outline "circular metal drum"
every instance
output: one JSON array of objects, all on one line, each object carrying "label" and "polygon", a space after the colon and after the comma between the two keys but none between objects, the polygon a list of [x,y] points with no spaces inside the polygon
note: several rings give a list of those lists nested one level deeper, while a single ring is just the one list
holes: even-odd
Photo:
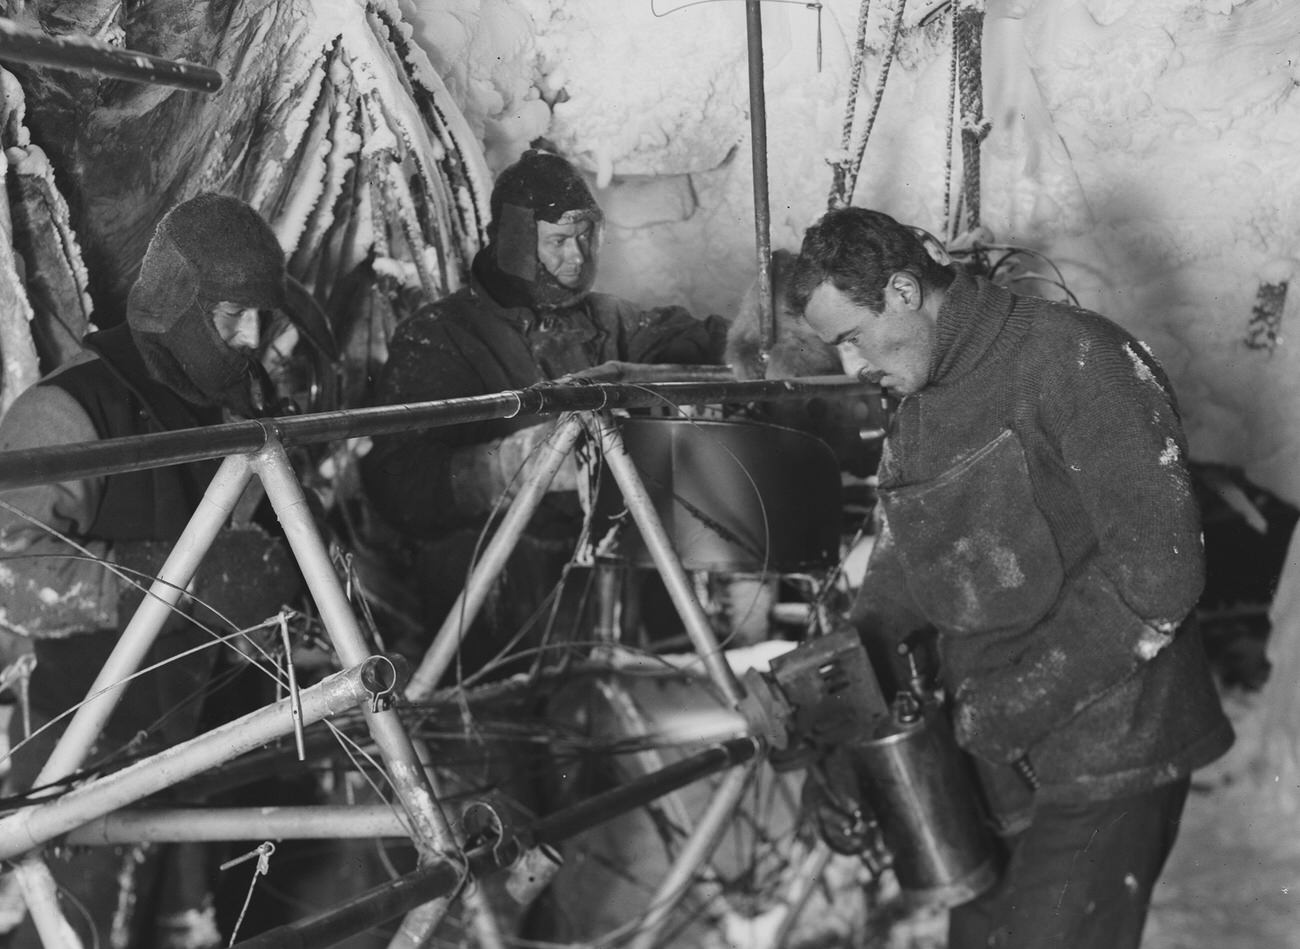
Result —
[{"label": "circular metal drum", "polygon": [[[753,422],[644,417],[617,419],[621,436],[685,569],[691,570],[795,572],[829,566],[839,560],[841,485],[838,463],[830,447],[817,438],[797,430]],[[623,497],[607,469],[600,478],[595,509],[597,521],[617,517],[624,509]],[[636,567],[654,565],[635,525],[628,521],[616,552]]]}]

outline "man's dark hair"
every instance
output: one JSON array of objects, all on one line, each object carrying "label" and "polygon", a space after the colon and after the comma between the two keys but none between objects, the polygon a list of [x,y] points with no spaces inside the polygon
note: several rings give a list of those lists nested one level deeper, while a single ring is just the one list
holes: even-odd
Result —
[{"label": "man's dark hair", "polygon": [[902,271],[912,274],[925,289],[944,289],[953,281],[954,272],[931,257],[918,235],[885,213],[856,207],[831,210],[806,231],[793,273],[790,291],[790,304],[796,312],[802,313],[812,293],[827,281],[855,304],[880,312],[884,305],[884,287],[892,274]]}]

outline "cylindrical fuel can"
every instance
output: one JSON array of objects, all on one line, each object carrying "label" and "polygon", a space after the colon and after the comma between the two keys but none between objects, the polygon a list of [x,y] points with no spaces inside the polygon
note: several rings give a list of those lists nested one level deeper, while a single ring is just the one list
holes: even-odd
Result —
[{"label": "cylindrical fuel can", "polygon": [[942,710],[928,705],[923,711],[897,710],[869,736],[848,745],[864,800],[874,812],[882,839],[892,855],[894,872],[905,894],[915,900],[955,907],[986,891],[997,879],[995,839],[985,819],[971,763],[957,746]]}]

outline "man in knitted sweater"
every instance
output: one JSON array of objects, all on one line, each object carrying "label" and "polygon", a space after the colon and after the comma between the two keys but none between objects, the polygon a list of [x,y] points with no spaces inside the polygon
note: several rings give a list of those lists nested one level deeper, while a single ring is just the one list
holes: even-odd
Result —
[{"label": "man in knitted sweater", "polygon": [[903,676],[890,667],[896,643],[918,632],[933,636],[958,743],[976,759],[993,815],[1004,834],[1008,859],[997,887],[951,912],[948,948],[1119,949],[1138,946],[1153,886],[1172,846],[1193,770],[1221,756],[1233,740],[1196,630],[1188,626],[1204,575],[1199,515],[1186,464],[1186,443],[1171,385],[1150,351],[1114,323],[1092,312],[1011,292],[934,261],[911,231],[883,213],[849,207],[829,212],[806,233],[793,280],[795,304],[822,340],[854,345],[896,404],[879,470],[878,536],[852,616],[884,679]]}]

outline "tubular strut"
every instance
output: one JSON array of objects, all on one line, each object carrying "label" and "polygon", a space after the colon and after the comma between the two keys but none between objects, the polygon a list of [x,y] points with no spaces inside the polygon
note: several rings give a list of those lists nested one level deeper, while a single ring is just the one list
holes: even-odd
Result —
[{"label": "tubular strut", "polygon": [[[0,490],[39,481],[143,469],[164,464],[227,455],[192,518],[98,676],[90,699],[79,709],[36,781],[51,784],[76,772],[123,692],[122,681],[132,676],[254,475],[260,478],[342,664],[364,669],[372,658],[283,446],[342,437],[349,433],[395,433],[471,420],[658,403],[667,398],[678,402],[757,401],[807,397],[809,393],[858,395],[876,388],[845,376],[814,381],[549,385],[481,397],[227,425],[46,449],[0,453]],[[294,731],[294,717],[270,705],[225,732],[210,733],[84,785],[54,801],[32,806],[0,820],[0,851],[20,858],[15,870],[43,943],[51,949],[79,949],[80,943],[60,913],[49,871],[33,848],[147,794],[241,753],[248,739],[257,744]],[[363,702],[365,717],[406,813],[412,841],[432,876],[453,868],[461,881],[469,868],[436,798],[429,776],[394,708]],[[745,694],[723,655],[609,416],[599,411],[597,425],[613,474],[669,586],[674,602],[716,688],[735,707]],[[686,879],[717,843],[717,832],[750,769],[727,778],[717,808],[712,808],[670,873],[670,880]],[[441,891],[416,902],[394,946],[422,945],[441,919],[447,903]],[[308,689],[297,697],[306,718],[329,713],[336,701],[355,705],[353,691],[320,704]],[[549,470],[569,450],[579,422],[564,422],[565,438],[534,476],[543,491]],[[655,903],[656,927],[682,893],[678,886]],[[744,757],[728,751],[728,764],[747,759],[762,749],[750,738]],[[546,838],[546,821],[533,828],[537,841]]]}]

